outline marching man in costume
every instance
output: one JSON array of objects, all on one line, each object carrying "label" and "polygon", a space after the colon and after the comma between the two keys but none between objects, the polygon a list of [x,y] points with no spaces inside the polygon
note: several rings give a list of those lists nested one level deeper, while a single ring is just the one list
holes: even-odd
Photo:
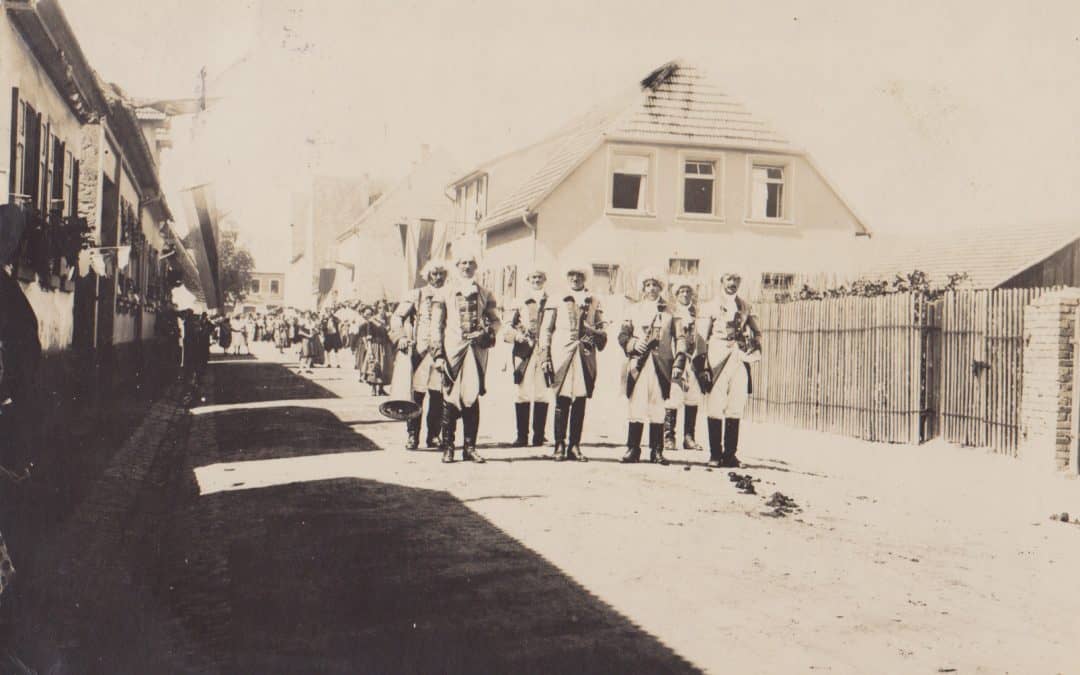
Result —
[{"label": "marching man in costume", "polygon": [[484,458],[475,450],[480,417],[479,398],[486,392],[485,383],[489,349],[493,346],[500,324],[493,295],[476,282],[477,257],[459,243],[455,247],[455,266],[459,276],[456,282],[447,285],[435,300],[432,311],[434,366],[443,374],[444,409],[442,431],[443,462],[453,462],[457,418],[462,418],[464,439],[462,457],[465,461],[484,462]]},{"label": "marching man in costume", "polygon": [[597,374],[597,352],[603,350],[608,339],[603,330],[602,312],[598,299],[585,287],[586,271],[585,266],[571,266],[566,273],[568,290],[552,297],[549,308],[545,313],[540,335],[540,353],[544,378],[555,392],[556,402],[554,425],[554,460],[559,461],[569,460],[587,461],[580,447],[587,399],[593,395]]},{"label": "marching man in costume", "polygon": [[628,431],[627,450],[621,461],[628,464],[639,461],[641,453],[641,441],[644,424],[649,423],[650,462],[667,465],[668,461],[663,454],[663,431],[665,411],[672,386],[672,377],[681,378],[682,372],[673,372],[675,353],[685,351],[677,337],[673,319],[661,297],[663,282],[659,274],[646,269],[639,277],[639,288],[642,294],[641,300],[631,307],[619,333],[618,340],[627,357],[622,374],[624,390],[628,400]]},{"label": "marching man in costume", "polygon": [[708,343],[706,353],[697,357],[698,374],[701,379],[708,419],[710,455],[709,466],[739,467],[737,454],[740,422],[750,392],[749,363],[760,358],[759,338],[760,331],[749,304],[736,294],[742,279],[737,273],[726,273],[721,278],[722,290],[718,297],[704,309],[699,318],[701,333]]},{"label": "marching man in costume", "polygon": [[[431,348],[432,328],[432,311],[434,300],[441,292],[447,277],[447,270],[444,262],[431,260],[422,269],[422,277],[429,283],[425,286],[412,290],[396,308],[390,320],[390,335],[400,352],[410,355],[413,369],[412,386],[412,400],[422,409],[426,394],[428,401],[426,447],[431,448],[439,447],[439,433],[442,425],[443,407],[442,380],[441,374],[433,368],[433,357]],[[419,446],[421,420],[418,416],[407,421],[407,437],[406,448],[412,450]]]},{"label": "marching man in costume", "polygon": [[678,411],[681,406],[685,413],[683,442],[683,449],[700,451],[704,448],[696,441],[695,434],[698,409],[703,396],[693,363],[694,354],[704,353],[705,345],[696,328],[696,318],[697,310],[694,303],[694,287],[689,279],[676,277],[671,282],[669,287],[674,295],[675,301],[671,307],[677,334],[683,341],[686,350],[677,354],[674,368],[683,374],[680,378],[673,375],[673,383],[665,417],[664,436],[664,450],[676,450]]},{"label": "marching man in costume", "polygon": [[524,296],[512,307],[509,325],[504,336],[505,341],[512,344],[513,376],[515,387],[516,438],[513,447],[523,447],[529,444],[528,434],[531,408],[532,416],[532,446],[542,446],[546,441],[544,437],[550,394],[540,367],[541,360],[537,348],[542,319],[549,302],[548,294],[544,289],[547,275],[541,270],[535,269],[528,272],[525,278],[530,287]]}]

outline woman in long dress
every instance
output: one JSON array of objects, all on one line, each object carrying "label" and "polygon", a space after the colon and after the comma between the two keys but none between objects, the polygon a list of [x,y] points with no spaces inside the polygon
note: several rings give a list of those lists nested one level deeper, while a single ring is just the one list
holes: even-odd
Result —
[{"label": "woman in long dress", "polygon": [[300,366],[301,372],[313,373],[312,367],[316,353],[316,346],[318,338],[314,327],[310,321],[306,319],[298,323],[298,333],[300,341]]},{"label": "woman in long dress", "polygon": [[389,338],[386,322],[372,310],[365,310],[365,316],[367,320],[360,330],[360,337],[362,342],[361,379],[370,385],[372,395],[386,395],[385,385],[389,380],[389,374],[386,368],[387,355],[389,351]]}]

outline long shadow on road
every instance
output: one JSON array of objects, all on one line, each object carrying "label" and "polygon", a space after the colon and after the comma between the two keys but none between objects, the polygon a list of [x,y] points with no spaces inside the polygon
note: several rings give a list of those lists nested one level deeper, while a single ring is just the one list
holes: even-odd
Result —
[{"label": "long shadow on road", "polygon": [[[192,469],[225,461],[295,457],[370,448],[372,443],[323,410],[287,408],[213,413],[195,417],[184,466],[171,494],[162,494],[163,536],[151,547],[156,561],[155,595],[170,605],[170,613],[183,629],[191,670],[226,672],[449,673],[520,672],[696,672],[692,665],[564,574],[558,568],[489,522],[449,493],[355,478],[338,478],[200,495]],[[250,396],[244,385],[257,365],[220,366],[215,372],[214,404],[221,393],[236,401]],[[274,379],[281,394],[296,376],[270,367],[257,375]]]},{"label": "long shadow on road", "polygon": [[418,673],[441,672],[694,672],[693,667],[542,558],[445,492],[403,487],[369,480],[341,479],[195,497],[179,512],[163,556],[166,586],[189,589],[181,619],[201,646],[203,665],[227,672],[343,672]]}]

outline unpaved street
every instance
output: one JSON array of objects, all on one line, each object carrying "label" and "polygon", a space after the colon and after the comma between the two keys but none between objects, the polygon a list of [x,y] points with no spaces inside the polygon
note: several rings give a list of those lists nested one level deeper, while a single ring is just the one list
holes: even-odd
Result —
[{"label": "unpaved street", "polygon": [[[106,671],[297,672],[889,672],[1075,672],[1080,599],[1074,577],[1080,561],[1080,526],[1050,521],[1051,512],[1080,512],[1080,483],[1034,474],[1018,461],[945,446],[887,446],[747,424],[742,454],[758,494],[740,494],[725,472],[705,470],[706,453],[676,452],[671,466],[618,465],[621,422],[616,400],[593,400],[586,435],[587,464],[550,462],[547,449],[494,447],[512,436],[512,407],[499,378],[483,406],[480,443],[489,463],[441,465],[436,451],[405,452],[402,424],[386,421],[350,369],[320,369],[302,377],[266,350],[261,360],[229,359],[211,364],[204,399],[172,425],[176,437],[138,474],[132,503],[106,510],[96,530],[56,546],[110,552],[108,561],[72,559],[43,577],[59,582],[52,598],[36,599],[52,626],[34,639],[33,655],[79,673],[89,661]],[[779,490],[802,509],[774,518],[764,501]],[[53,612],[47,603],[71,600],[82,608]]]}]

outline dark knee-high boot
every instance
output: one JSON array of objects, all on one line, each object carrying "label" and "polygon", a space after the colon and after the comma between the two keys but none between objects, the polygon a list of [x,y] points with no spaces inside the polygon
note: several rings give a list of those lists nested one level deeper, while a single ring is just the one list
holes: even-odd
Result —
[{"label": "dark knee-high boot", "polygon": [[458,412],[457,408],[453,405],[449,404],[444,404],[441,425],[441,444],[443,452],[442,461],[445,463],[453,462],[454,458],[454,450]]},{"label": "dark knee-high boot", "polygon": [[703,447],[696,441],[696,423],[698,410],[698,406],[690,406],[688,405],[684,407],[685,420],[684,423],[684,437],[683,448],[689,450],[702,451]]},{"label": "dark knee-high boot", "polygon": [[665,412],[665,418],[663,428],[663,450],[670,451],[676,450],[677,409],[667,409]]},{"label": "dark knee-high boot", "polygon": [[724,420],[719,418],[709,417],[707,419],[709,442],[709,450],[710,454],[709,465],[715,467],[721,467],[723,460],[723,442]]},{"label": "dark knee-high boot", "polygon": [[[407,436],[406,449],[411,450],[417,449],[419,445],[419,438],[421,422],[421,417],[419,413],[414,417],[408,419],[406,424],[407,432]],[[424,392],[414,392],[411,393],[413,402],[418,405],[422,412],[424,397]]]},{"label": "dark knee-high boot", "polygon": [[740,419],[734,418],[725,418],[724,423],[724,444],[723,465],[726,467],[738,468],[741,464],[736,457],[738,447],[739,437]]},{"label": "dark knee-high boot", "polygon": [[587,399],[584,397],[578,397],[573,399],[570,411],[569,432],[569,438],[567,450],[568,459],[584,462],[588,461],[582,452],[580,446],[584,420]]},{"label": "dark knee-high boot", "polygon": [[545,434],[549,403],[543,402],[537,402],[533,404],[532,435],[532,440],[531,445],[535,447],[543,446],[546,442]]},{"label": "dark knee-high boot", "polygon": [[513,443],[513,447],[525,447],[528,443],[528,434],[530,403],[526,402],[517,402],[515,405],[516,429],[516,437]]},{"label": "dark knee-high boot", "polygon": [[483,464],[486,460],[476,451],[476,446],[480,416],[479,401],[463,409],[462,412],[464,439],[463,446],[463,460]]},{"label": "dark knee-high boot", "polygon": [[428,395],[428,410],[426,419],[427,431],[426,446],[430,449],[440,447],[439,437],[442,424],[444,405],[444,398],[442,392],[437,390],[429,390]]},{"label": "dark knee-high boot", "polygon": [[663,423],[650,423],[649,430],[650,462],[668,466],[669,462],[663,455],[663,447],[664,443],[663,436]]},{"label": "dark knee-high boot", "polygon": [[640,461],[641,451],[641,443],[643,432],[643,423],[637,422],[628,422],[627,450],[621,460],[624,463],[634,463]]},{"label": "dark knee-high boot", "polygon": [[571,401],[569,397],[560,396],[556,398],[554,420],[554,446],[553,459],[556,461],[564,461],[567,457],[566,437],[569,424]]}]

